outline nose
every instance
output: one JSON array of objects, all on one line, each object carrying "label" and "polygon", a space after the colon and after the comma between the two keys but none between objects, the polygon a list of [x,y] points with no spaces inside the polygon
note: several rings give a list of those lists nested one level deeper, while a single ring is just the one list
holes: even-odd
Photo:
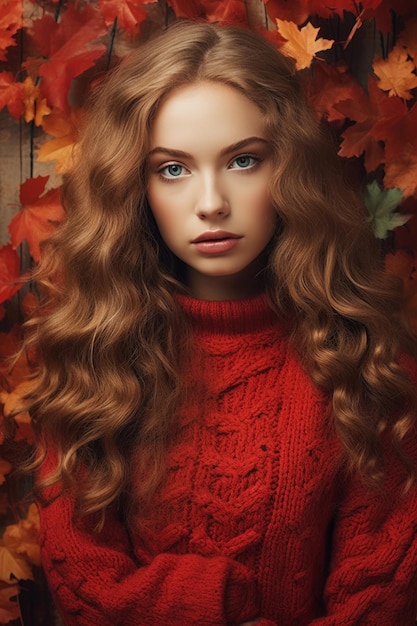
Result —
[{"label": "nose", "polygon": [[201,177],[196,204],[196,213],[201,220],[217,217],[226,217],[230,212],[230,206],[225,194],[221,187],[220,182],[215,174],[211,173]]}]

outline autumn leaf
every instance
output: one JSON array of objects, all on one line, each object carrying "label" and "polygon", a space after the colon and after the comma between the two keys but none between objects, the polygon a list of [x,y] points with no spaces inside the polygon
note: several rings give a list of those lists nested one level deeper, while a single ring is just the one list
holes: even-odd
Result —
[{"label": "autumn leaf", "polygon": [[333,46],[334,40],[329,40],[317,37],[320,29],[314,27],[310,22],[300,29],[294,22],[276,20],[278,31],[286,40],[281,49],[283,53],[295,59],[297,69],[300,70],[310,67],[313,59],[318,52],[329,49]]},{"label": "autumn leaf", "polygon": [[20,0],[3,0],[0,3],[0,61],[6,61],[6,56],[5,52],[8,47],[16,45],[16,41],[13,37],[19,29],[21,25],[23,8],[23,2]]},{"label": "autumn leaf", "polygon": [[203,0],[167,0],[167,4],[172,8],[177,18],[197,19],[203,16],[205,12],[205,6]]},{"label": "autumn leaf", "polygon": [[25,557],[32,565],[40,566],[41,562],[39,539],[39,510],[33,502],[29,507],[26,519],[21,520],[16,524],[7,526],[3,535],[3,542],[5,547],[9,549],[12,553]]},{"label": "autumn leaf", "polygon": [[[403,190],[404,199],[413,196],[417,197],[417,102],[414,106],[389,126],[384,132],[385,152],[386,157],[384,183],[385,187],[398,187]],[[382,128],[379,132],[382,134]]]},{"label": "autumn leaf", "polygon": [[[396,97],[390,97],[378,88],[375,80],[370,77],[368,84],[368,92],[363,91],[362,94],[358,94],[355,100],[350,99],[336,104],[335,108],[342,113],[349,119],[356,122],[349,127],[341,136],[342,140],[338,155],[345,157],[358,157],[365,153],[365,166],[368,173],[374,171],[385,159],[385,151],[380,142],[384,142],[395,123],[407,114],[407,107],[402,100]],[[395,187],[399,185],[389,185]]]},{"label": "autumn leaf", "polygon": [[396,211],[402,199],[402,191],[399,189],[388,189],[382,190],[376,181],[374,181],[366,186],[364,194],[364,199],[369,215],[369,221],[372,225],[375,236],[379,239],[385,239],[391,231],[407,222],[410,216],[401,214]]},{"label": "autumn leaf", "polygon": [[401,33],[399,37],[399,42],[406,50],[409,56],[413,58],[415,63],[417,63],[417,17],[406,20],[405,28]]},{"label": "autumn leaf", "polygon": [[205,0],[204,2],[205,10],[205,19],[209,22],[213,22],[222,24],[247,25],[248,23],[247,13],[245,3],[243,0]]},{"label": "autumn leaf", "polygon": [[23,380],[9,393],[4,390],[0,391],[0,403],[3,404],[3,410],[5,417],[17,412],[13,417],[17,427],[17,432],[14,438],[16,441],[20,441],[24,440],[31,444],[34,442],[34,433],[32,427],[31,419],[27,411],[22,411],[22,406],[23,398],[33,387],[33,383],[27,380]]},{"label": "autumn leaf", "polygon": [[23,283],[20,279],[20,258],[10,244],[7,244],[0,248],[0,303],[10,300],[19,290],[22,287]]},{"label": "autumn leaf", "polygon": [[[273,20],[277,19],[291,21],[299,25],[305,23],[310,16],[317,16],[328,19],[337,16],[343,19],[345,12],[349,12],[357,16],[359,13],[358,3],[354,0],[323,0],[293,0],[290,2],[287,0],[264,0],[269,17]],[[363,0],[361,3],[361,10],[367,7],[375,9],[383,0]]]},{"label": "autumn leaf", "polygon": [[400,277],[405,283],[409,282],[415,269],[414,264],[414,258],[409,254],[403,250],[399,250],[394,253],[389,253],[384,257],[385,270],[390,274]]},{"label": "autumn leaf", "polygon": [[7,547],[0,545],[0,580],[4,582],[9,582],[12,580],[24,580],[33,579],[33,574],[31,568],[25,559],[16,554]]},{"label": "autumn leaf", "polygon": [[362,12],[362,16],[363,20],[375,20],[376,28],[384,35],[385,35],[393,31],[393,14],[400,16],[411,15],[415,14],[415,0],[384,0],[375,6],[366,6]]},{"label": "autumn leaf", "polygon": [[40,242],[47,238],[53,231],[58,223],[64,219],[64,214],[60,200],[60,194],[59,189],[52,189],[44,193],[45,188],[48,177],[37,176],[39,177],[26,180],[21,186],[20,191],[20,200],[23,208],[12,219],[9,225],[9,230],[14,249],[21,244],[25,239],[28,243],[30,252],[33,259],[37,262],[40,260]]},{"label": "autumn leaf", "polygon": [[294,0],[290,3],[285,0],[264,0],[269,18],[275,22],[277,19],[285,21],[290,21],[299,25],[303,24],[308,18],[310,13],[309,4],[304,0]]},{"label": "autumn leaf", "polygon": [[346,66],[339,66],[335,67],[327,64],[322,63],[320,64],[315,64],[313,78],[308,80],[306,91],[311,105],[318,114],[319,117],[324,117],[331,121],[340,120],[344,120],[346,116],[336,108],[336,104],[348,100],[353,102],[362,97],[363,93],[363,89],[349,71]]},{"label": "autumn leaf", "polygon": [[63,111],[67,111],[69,107],[68,98],[69,88],[72,80],[94,65],[95,61],[102,56],[106,49],[104,45],[97,41],[107,30],[102,16],[90,3],[84,4],[82,10],[77,10],[78,3],[69,3],[60,23],[56,23],[51,15],[47,14],[33,23],[32,32],[32,38],[46,59],[39,69],[39,74],[42,78],[41,90],[49,105],[56,107]]},{"label": "autumn leaf", "polygon": [[47,141],[41,146],[38,152],[37,160],[41,162],[55,161],[55,170],[57,174],[62,174],[68,171],[72,168],[74,155],[74,145],[78,136],[80,126],[83,115],[83,111],[80,109],[73,110],[68,114],[56,110],[42,122],[44,132],[56,138]]},{"label": "autumn leaf", "polygon": [[24,93],[24,105],[25,109],[24,116],[25,122],[28,123],[33,120],[36,126],[40,126],[43,122],[43,118],[51,113],[51,109],[47,105],[45,98],[41,98],[39,87],[35,86],[31,77],[27,77],[23,83]]},{"label": "autumn leaf", "polygon": [[16,82],[12,73],[10,72],[0,72],[0,110],[7,106],[9,113],[13,118],[18,119],[22,115],[24,108],[23,102],[24,96],[24,88],[22,82]]},{"label": "autumn leaf", "polygon": [[388,161],[385,166],[384,184],[389,186],[394,184],[403,190],[404,197],[417,196],[417,155],[415,146],[408,146],[394,159]]},{"label": "autumn leaf", "polygon": [[388,91],[390,96],[398,96],[407,100],[412,98],[411,90],[417,87],[417,75],[414,73],[415,67],[414,63],[408,59],[407,53],[402,46],[397,44],[388,56],[387,60],[380,58],[375,59],[373,65],[374,72],[379,79],[378,87],[384,91]]},{"label": "autumn leaf", "polygon": [[139,25],[146,19],[147,13],[142,7],[143,2],[136,0],[99,0],[98,5],[106,24],[109,26],[113,24],[116,18],[119,27],[129,32],[136,33]]},{"label": "autumn leaf", "polygon": [[16,598],[19,593],[19,587],[15,584],[3,584],[0,588],[0,624],[6,624],[20,618],[20,613],[19,606],[16,600]]}]

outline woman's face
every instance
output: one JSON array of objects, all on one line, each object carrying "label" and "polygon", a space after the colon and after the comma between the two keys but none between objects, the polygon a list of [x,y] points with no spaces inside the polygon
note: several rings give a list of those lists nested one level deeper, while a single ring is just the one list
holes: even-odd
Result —
[{"label": "woman's face", "polygon": [[240,298],[252,295],[261,289],[261,280],[257,277],[262,267],[262,253],[275,232],[277,216],[271,202],[269,189],[271,176],[272,160],[263,114],[255,104],[235,89],[220,83],[201,82],[176,89],[162,103],[153,122],[150,141],[147,197],[161,235],[169,249],[185,263],[187,284],[195,297],[215,300]]}]

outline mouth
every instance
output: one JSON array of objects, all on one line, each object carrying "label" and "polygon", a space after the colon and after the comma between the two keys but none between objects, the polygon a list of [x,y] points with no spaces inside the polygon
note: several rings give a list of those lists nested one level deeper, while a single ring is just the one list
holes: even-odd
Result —
[{"label": "mouth", "polygon": [[220,230],[216,231],[208,231],[203,233],[191,242],[193,244],[202,242],[219,241],[226,240],[239,239],[243,237],[240,235]]},{"label": "mouth", "polygon": [[218,230],[216,231],[207,231],[192,241],[191,243],[198,253],[207,256],[225,255],[233,250],[237,246],[239,241],[243,238],[243,236],[225,231]]}]

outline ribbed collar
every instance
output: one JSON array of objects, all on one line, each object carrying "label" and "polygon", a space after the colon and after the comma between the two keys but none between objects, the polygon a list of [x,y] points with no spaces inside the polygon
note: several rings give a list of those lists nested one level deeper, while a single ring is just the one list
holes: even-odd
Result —
[{"label": "ribbed collar", "polygon": [[273,326],[277,326],[278,322],[276,314],[272,311],[266,294],[246,299],[225,301],[212,301],[195,299],[191,297],[177,294],[176,299],[194,328],[201,333],[219,334],[252,333]]}]

